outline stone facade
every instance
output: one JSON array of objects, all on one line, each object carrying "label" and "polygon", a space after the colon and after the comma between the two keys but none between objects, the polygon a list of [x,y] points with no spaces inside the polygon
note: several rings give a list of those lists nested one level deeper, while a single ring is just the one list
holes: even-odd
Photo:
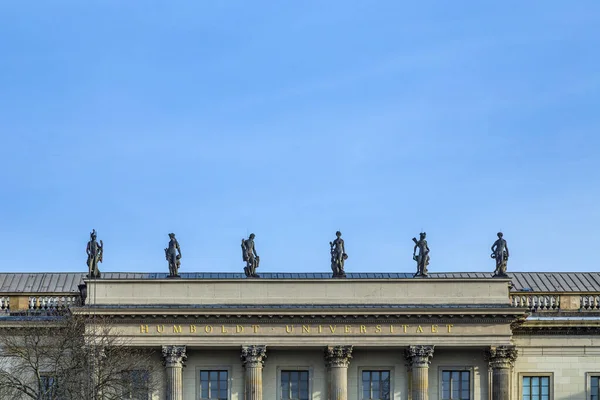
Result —
[{"label": "stone facade", "polygon": [[[110,316],[116,322],[114,334],[128,341],[129,345],[154,350],[157,354],[154,363],[162,363],[160,379],[165,386],[151,394],[152,400],[196,400],[200,399],[261,400],[289,399],[332,400],[386,399],[391,400],[590,400],[593,379],[600,376],[600,340],[596,310],[587,296],[563,295],[564,310],[560,308],[560,294],[545,295],[541,304],[537,294],[510,292],[510,279],[470,278],[432,278],[425,279],[177,279],[101,279],[86,282],[88,298],[85,306],[68,305],[74,314]],[[0,327],[19,325],[8,312]],[[532,390],[539,391],[539,397],[527,396]]]}]

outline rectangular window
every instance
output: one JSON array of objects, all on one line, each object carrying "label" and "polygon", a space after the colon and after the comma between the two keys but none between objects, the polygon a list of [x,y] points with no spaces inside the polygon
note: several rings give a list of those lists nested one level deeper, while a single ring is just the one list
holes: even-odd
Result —
[{"label": "rectangular window", "polygon": [[460,371],[442,370],[442,400],[470,400],[470,371]]},{"label": "rectangular window", "polygon": [[362,373],[362,400],[390,400],[390,376],[391,374],[389,370],[374,370],[369,371],[365,370]]},{"label": "rectangular window", "polygon": [[550,400],[550,377],[546,376],[522,376],[522,400]]},{"label": "rectangular window", "polygon": [[123,372],[123,398],[129,400],[149,400],[150,396],[149,383],[149,372],[146,370],[132,370]]},{"label": "rectangular window", "polygon": [[600,376],[591,376],[590,379],[590,400],[600,400],[600,386],[599,384]]},{"label": "rectangular window", "polygon": [[200,400],[228,400],[228,370],[200,370]]},{"label": "rectangular window", "polygon": [[41,389],[42,393],[40,393],[42,400],[59,400],[58,393],[58,382],[55,376],[48,375],[40,375],[41,383]]},{"label": "rectangular window", "polygon": [[283,370],[281,373],[281,400],[309,400],[309,371],[303,370]]}]

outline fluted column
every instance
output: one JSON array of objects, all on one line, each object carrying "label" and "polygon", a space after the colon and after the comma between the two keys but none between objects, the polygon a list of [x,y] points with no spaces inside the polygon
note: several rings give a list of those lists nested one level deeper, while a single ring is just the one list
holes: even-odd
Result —
[{"label": "fluted column", "polygon": [[408,363],[408,368],[411,373],[411,386],[412,400],[428,400],[428,383],[429,367],[434,351],[434,346],[426,345],[416,345],[414,346],[409,346],[405,351],[405,357]]},{"label": "fluted column", "polygon": [[518,353],[517,349],[513,346],[492,346],[486,353],[486,358],[492,371],[492,400],[510,400],[510,378],[511,370],[517,357]]},{"label": "fluted column", "polygon": [[166,400],[183,400],[183,389],[182,370],[187,359],[186,350],[186,346],[162,346],[162,352],[164,363],[166,369],[167,381]]},{"label": "fluted column", "polygon": [[350,345],[345,346],[329,346],[326,348],[325,355],[326,365],[329,372],[329,381],[328,400],[348,400],[347,390],[348,385],[347,378],[347,374],[348,368],[352,354],[353,347]]},{"label": "fluted column", "polygon": [[245,400],[262,400],[262,372],[265,358],[266,359],[266,345],[250,345],[248,346],[242,346],[241,355],[241,359],[245,369]]}]

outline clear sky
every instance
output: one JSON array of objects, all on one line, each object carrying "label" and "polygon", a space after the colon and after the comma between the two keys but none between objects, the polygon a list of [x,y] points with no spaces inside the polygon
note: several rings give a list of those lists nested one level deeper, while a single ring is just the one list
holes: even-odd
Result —
[{"label": "clear sky", "polygon": [[431,249],[430,271],[494,271],[489,249],[501,229],[511,250],[509,271],[597,271],[600,235],[600,3],[596,1],[331,1],[71,1],[0,1],[0,271],[86,271],[85,246],[94,227],[106,246],[101,271],[168,271],[164,254],[169,232],[176,232],[183,254],[181,272],[242,272],[240,240],[254,231],[262,272],[330,272],[328,243],[340,229],[348,251],[347,272],[415,272],[412,237],[425,229]]}]

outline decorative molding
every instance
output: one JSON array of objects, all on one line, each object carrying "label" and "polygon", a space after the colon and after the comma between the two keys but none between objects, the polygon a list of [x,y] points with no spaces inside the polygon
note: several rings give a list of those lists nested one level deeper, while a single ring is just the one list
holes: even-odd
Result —
[{"label": "decorative molding", "polygon": [[349,366],[350,360],[352,357],[353,345],[347,345],[345,346],[327,346],[325,350],[325,359],[327,368],[336,367],[342,367],[346,368]]},{"label": "decorative molding", "polygon": [[162,345],[162,351],[163,361],[166,367],[181,367],[185,366],[185,362],[187,359],[186,346],[182,345]]},{"label": "decorative molding", "polygon": [[252,367],[250,368],[262,367],[266,358],[267,358],[266,351],[266,345],[244,345],[241,349],[241,360],[244,367],[247,368]]},{"label": "decorative molding", "polygon": [[410,345],[405,351],[405,359],[407,360],[409,369],[421,367],[427,367],[431,364],[431,360],[433,356],[435,346],[431,345]]},{"label": "decorative molding", "polygon": [[518,351],[515,346],[491,346],[486,352],[485,357],[489,364],[492,369],[505,368],[509,368],[513,367],[518,355]]}]

